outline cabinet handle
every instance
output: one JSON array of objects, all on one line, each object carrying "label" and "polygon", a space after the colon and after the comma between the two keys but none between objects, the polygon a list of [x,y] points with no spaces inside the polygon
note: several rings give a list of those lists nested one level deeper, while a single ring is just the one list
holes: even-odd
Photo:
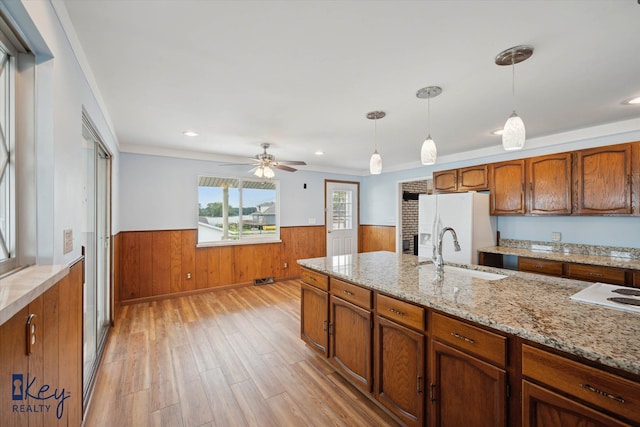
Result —
[{"label": "cabinet handle", "polygon": [[462,340],[471,344],[474,344],[475,342],[476,341],[472,339],[459,334],[455,332],[452,332],[451,335],[456,338]]},{"label": "cabinet handle", "polygon": [[326,320],[324,321],[323,322],[323,331],[326,332],[328,331],[328,321]]},{"label": "cabinet handle", "polygon": [[421,394],[423,390],[422,389],[422,376],[418,376],[417,379],[417,393],[420,394]]},{"label": "cabinet handle", "polygon": [[589,272],[588,275],[590,276],[599,277],[603,277],[603,274],[601,273]]},{"label": "cabinet handle", "polygon": [[334,335],[334,324],[329,323],[328,326],[328,334],[329,336]]},{"label": "cabinet handle", "polygon": [[609,393],[598,389],[588,384],[579,384],[580,386],[581,387],[587,390],[598,394],[616,401],[620,403],[625,403],[625,402],[624,398]]},{"label": "cabinet handle", "polygon": [[389,311],[394,314],[400,316],[405,316],[405,313],[401,311],[397,310],[393,308],[390,308]]},{"label": "cabinet handle", "polygon": [[316,282],[314,281],[316,281],[315,277],[311,276],[307,276],[306,278],[310,281]]},{"label": "cabinet handle", "polygon": [[344,291],[342,292],[348,296],[352,296],[354,294],[351,292],[346,290],[342,290]]},{"label": "cabinet handle", "polygon": [[430,385],[430,401],[433,402],[436,400],[435,395],[435,385],[436,384],[432,383]]}]

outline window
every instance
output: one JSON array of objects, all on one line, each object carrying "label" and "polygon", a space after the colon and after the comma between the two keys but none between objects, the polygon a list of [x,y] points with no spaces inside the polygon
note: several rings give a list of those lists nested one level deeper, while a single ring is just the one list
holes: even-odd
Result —
[{"label": "window", "polygon": [[16,213],[15,190],[16,186],[15,177],[15,147],[13,134],[14,130],[14,86],[15,50],[5,37],[0,37],[0,273],[4,273],[16,267]]},{"label": "window", "polygon": [[332,229],[337,230],[352,230],[352,214],[353,208],[352,191],[346,190],[335,190],[332,194],[333,199],[332,224]]},{"label": "window", "polygon": [[264,240],[272,241],[279,239],[279,181],[200,176],[198,182],[198,244],[239,242],[248,243]]}]

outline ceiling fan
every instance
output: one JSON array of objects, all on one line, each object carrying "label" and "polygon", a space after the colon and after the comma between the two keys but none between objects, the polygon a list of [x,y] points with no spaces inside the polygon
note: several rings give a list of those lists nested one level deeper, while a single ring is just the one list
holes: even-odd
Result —
[{"label": "ceiling fan", "polygon": [[253,165],[254,167],[248,172],[253,173],[260,178],[272,178],[274,174],[273,168],[289,172],[294,172],[298,170],[287,165],[306,165],[306,162],[302,161],[277,161],[274,155],[267,153],[267,149],[270,147],[270,143],[262,143],[259,145],[263,148],[263,152],[254,156],[249,158],[254,163],[229,163],[224,165]]}]

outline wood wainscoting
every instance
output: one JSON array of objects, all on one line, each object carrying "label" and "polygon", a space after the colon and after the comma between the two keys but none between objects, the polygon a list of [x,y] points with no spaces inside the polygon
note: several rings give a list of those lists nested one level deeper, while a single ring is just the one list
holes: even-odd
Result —
[{"label": "wood wainscoting", "polygon": [[325,242],[324,226],[301,226],[297,227],[280,227],[281,242],[241,245],[215,246],[197,248],[197,233],[195,229],[151,231],[131,231],[119,233],[115,239],[115,264],[114,281],[116,302],[130,302],[170,295],[186,293],[229,285],[252,283],[254,279],[268,277],[276,279],[299,277],[300,271],[296,259],[325,256]]},{"label": "wood wainscoting", "polygon": [[[116,313],[120,302],[132,302],[226,286],[252,283],[254,279],[269,277],[276,279],[294,278],[300,276],[300,267],[295,260],[306,258],[321,257],[326,255],[325,227],[319,226],[280,227],[281,242],[241,245],[215,246],[197,248],[197,233],[196,229],[139,231],[122,232],[114,236],[114,309]],[[360,253],[380,250],[395,251],[395,226],[360,225]]]},{"label": "wood wainscoting", "polygon": [[395,252],[396,250],[396,226],[360,225],[360,231],[359,235],[360,245],[360,252],[364,252],[381,251],[381,250]]}]

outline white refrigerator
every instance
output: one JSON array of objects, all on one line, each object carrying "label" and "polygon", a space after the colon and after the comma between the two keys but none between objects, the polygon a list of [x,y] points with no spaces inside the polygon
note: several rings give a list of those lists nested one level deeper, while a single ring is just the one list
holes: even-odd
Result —
[{"label": "white refrigerator", "polygon": [[451,227],[455,230],[461,248],[461,252],[455,252],[451,233],[447,232],[443,239],[443,261],[464,264],[478,264],[477,248],[496,246],[496,218],[489,215],[489,194],[470,192],[458,193],[419,196],[419,221],[418,256],[432,258],[434,246],[437,242],[437,233],[445,227]]}]

